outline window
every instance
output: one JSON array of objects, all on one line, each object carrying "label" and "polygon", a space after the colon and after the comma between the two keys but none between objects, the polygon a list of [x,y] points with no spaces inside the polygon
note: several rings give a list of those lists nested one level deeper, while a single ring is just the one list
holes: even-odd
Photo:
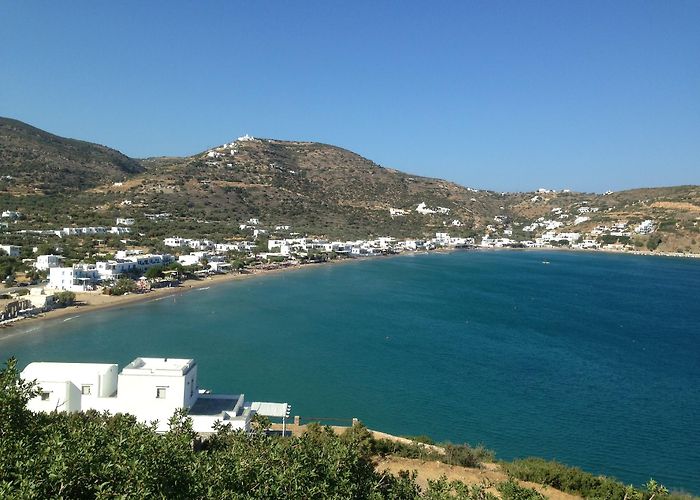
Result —
[{"label": "window", "polygon": [[81,387],[81,391],[82,395],[91,395],[91,385],[82,385]]},{"label": "window", "polygon": [[46,401],[49,400],[50,394],[49,392],[43,391],[42,391],[40,395],[41,395],[41,399],[42,401]]},{"label": "window", "polygon": [[159,399],[165,399],[166,397],[166,388],[164,387],[158,387],[156,393],[156,398]]}]

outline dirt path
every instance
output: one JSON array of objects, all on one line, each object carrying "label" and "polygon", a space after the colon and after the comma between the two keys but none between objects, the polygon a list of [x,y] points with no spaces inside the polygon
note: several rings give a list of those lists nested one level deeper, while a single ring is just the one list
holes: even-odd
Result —
[{"label": "dirt path", "polygon": [[[470,485],[486,484],[491,485],[487,490],[495,495],[500,496],[493,485],[499,482],[508,480],[508,476],[500,470],[500,465],[492,463],[484,464],[483,468],[470,468],[448,465],[440,462],[391,456],[379,459],[376,467],[378,471],[386,471],[396,475],[402,470],[417,471],[417,483],[424,491],[427,487],[429,480],[437,480],[444,475],[449,481],[458,480]],[[562,492],[556,489],[524,481],[517,481],[522,485],[536,490],[552,500],[577,500],[581,497]]]}]

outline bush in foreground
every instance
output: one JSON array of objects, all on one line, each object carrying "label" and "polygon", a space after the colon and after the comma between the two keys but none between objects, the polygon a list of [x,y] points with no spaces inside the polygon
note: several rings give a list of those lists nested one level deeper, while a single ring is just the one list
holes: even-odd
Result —
[{"label": "bush in foreground", "polygon": [[[375,439],[364,426],[356,425],[338,437],[330,428],[312,424],[302,436],[287,438],[266,435],[263,422],[251,433],[235,431],[221,424],[214,435],[199,446],[190,420],[184,412],[178,412],[170,420],[169,432],[157,435],[154,424],[142,424],[129,415],[113,415],[91,411],[80,413],[33,413],[26,408],[27,401],[38,393],[34,384],[20,380],[16,361],[11,358],[0,372],[0,498],[134,498],[291,499],[443,499],[492,500],[496,497],[482,485],[469,486],[457,481],[429,481],[425,492],[417,485],[415,474],[404,471],[396,475],[376,470],[372,457],[395,450],[399,455],[428,454],[433,459],[471,464],[490,455],[484,451],[464,446],[448,447],[444,456],[419,444],[399,444]],[[548,462],[518,461],[504,466],[513,477],[540,482],[589,497],[636,500],[650,500],[651,495],[629,496],[630,490],[619,483]],[[543,500],[542,495],[513,481],[498,483],[496,488],[504,500]],[[664,487],[654,483],[656,498],[665,495]]]}]

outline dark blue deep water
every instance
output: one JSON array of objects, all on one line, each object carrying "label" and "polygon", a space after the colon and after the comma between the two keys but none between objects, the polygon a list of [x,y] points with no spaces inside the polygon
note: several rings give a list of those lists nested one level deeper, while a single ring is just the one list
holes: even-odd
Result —
[{"label": "dark blue deep water", "polygon": [[639,484],[653,477],[669,487],[700,492],[700,260],[615,255],[506,251],[416,255],[316,267],[225,284],[153,302],[30,326],[28,333],[0,340],[0,356],[18,356],[21,366],[36,360],[119,362],[121,366],[137,356],[195,357],[200,363],[200,385],[221,392],[245,392],[248,399],[291,401],[294,413],[306,417],[358,417],[372,428],[403,435],[428,434],[436,439],[485,444],[503,458],[542,456]]}]

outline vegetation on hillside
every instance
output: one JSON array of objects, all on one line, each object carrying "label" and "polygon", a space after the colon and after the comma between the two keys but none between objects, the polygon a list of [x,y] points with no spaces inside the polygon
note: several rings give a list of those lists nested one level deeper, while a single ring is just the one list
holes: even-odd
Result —
[{"label": "vegetation on hillside", "polygon": [[[447,181],[412,175],[382,167],[350,151],[324,144],[261,139],[237,143],[185,158],[153,158],[136,161],[102,146],[58,137],[14,120],[0,119],[0,209],[21,211],[22,218],[12,222],[4,242],[25,238],[13,232],[24,229],[54,229],[67,226],[114,225],[116,216],[136,219],[131,238],[140,239],[139,233],[155,241],[175,234],[185,237],[209,237],[218,241],[249,237],[238,225],[255,216],[264,226],[289,225],[294,232],[331,238],[366,238],[371,236],[428,237],[441,230],[458,237],[482,236],[497,216],[512,228],[514,237],[530,237],[522,228],[539,217],[553,218],[552,211],[559,209],[573,217],[581,207],[588,206],[600,209],[575,229],[589,232],[593,227],[625,220],[631,225],[652,218],[657,224],[656,233],[634,237],[631,246],[658,251],[700,252],[700,186],[688,186],[632,190],[604,195],[563,191],[542,193],[502,193],[467,188]],[[419,214],[415,209],[423,202],[429,209],[448,208],[450,213]],[[149,219],[146,214],[170,214],[159,219]],[[405,211],[402,215],[390,215],[391,208]]]},{"label": "vegetation on hillside", "polygon": [[36,192],[50,194],[70,190],[85,189],[109,182],[119,181],[144,170],[139,162],[107,147],[82,141],[59,137],[16,120],[0,117],[0,186],[0,190],[21,196],[31,195]]},{"label": "vegetation on hillside", "polygon": [[[178,412],[169,420],[170,430],[163,434],[155,433],[155,425],[140,424],[130,415],[89,412],[79,413],[33,413],[26,408],[27,401],[39,393],[34,383],[20,380],[16,359],[11,358],[0,372],[0,498],[249,498],[272,499],[304,498],[373,499],[448,499],[489,500],[497,498],[482,485],[466,485],[458,481],[430,481],[425,491],[417,485],[415,473],[403,472],[397,475],[377,471],[372,458],[378,454],[399,451],[386,442],[375,440],[367,429],[358,424],[339,436],[326,426],[310,425],[302,436],[286,438],[266,434],[264,419],[256,423],[252,432],[232,431],[229,426],[219,425],[216,433],[203,442],[198,439],[185,412]],[[596,478],[574,469],[546,462],[519,461],[503,465],[512,476],[539,482],[590,498],[645,500],[667,496],[665,489],[657,483],[648,483],[649,491],[642,491],[605,478]],[[494,485],[503,500],[544,500],[541,494],[511,479]],[[429,458],[472,466],[478,465],[479,457],[490,458],[488,454],[462,447],[460,452],[439,458],[436,454]]]}]

